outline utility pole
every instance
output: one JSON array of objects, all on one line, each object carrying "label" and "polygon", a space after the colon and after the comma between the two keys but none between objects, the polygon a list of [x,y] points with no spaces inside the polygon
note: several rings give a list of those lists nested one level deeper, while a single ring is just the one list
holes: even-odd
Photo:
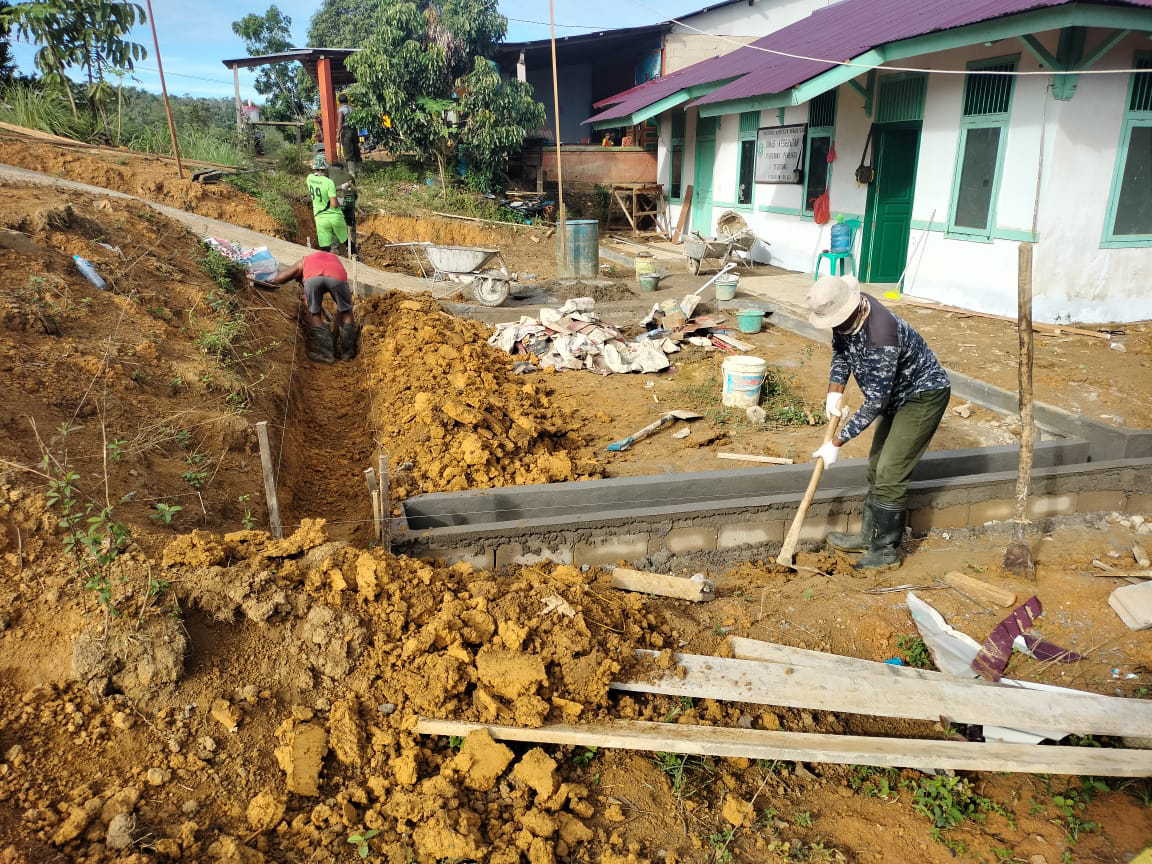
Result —
[{"label": "utility pole", "polygon": [[181,180],[184,177],[179,147],[166,86],[162,63],[151,0],[146,0],[148,16],[154,43],[157,64],[166,116],[178,172],[178,176]]},{"label": "utility pole", "polygon": [[567,265],[566,213],[564,204],[563,189],[561,146],[556,45],[555,41],[554,0],[549,0],[549,14],[551,30],[551,56],[554,98],[555,143],[557,160],[558,205],[557,231],[558,235],[558,272],[562,275],[567,275],[568,270]]}]

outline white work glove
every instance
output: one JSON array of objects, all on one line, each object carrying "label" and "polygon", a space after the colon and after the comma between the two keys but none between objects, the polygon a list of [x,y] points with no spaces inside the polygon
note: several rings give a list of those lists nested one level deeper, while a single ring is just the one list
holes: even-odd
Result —
[{"label": "white work glove", "polygon": [[812,455],[814,459],[823,459],[824,466],[828,467],[835,463],[839,458],[840,448],[829,441],[821,445]]},{"label": "white work glove", "polygon": [[828,392],[826,398],[825,413],[826,419],[830,419],[835,416],[842,416],[841,401],[842,403],[843,393],[837,392]]}]

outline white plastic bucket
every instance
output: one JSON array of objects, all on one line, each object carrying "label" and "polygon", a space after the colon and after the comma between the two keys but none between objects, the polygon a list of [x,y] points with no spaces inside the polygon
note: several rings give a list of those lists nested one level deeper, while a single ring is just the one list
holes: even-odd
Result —
[{"label": "white plastic bucket", "polygon": [[758,404],[762,386],[766,376],[767,362],[760,358],[742,355],[725,358],[722,364],[723,383],[722,396],[722,404],[731,407],[750,407]]},{"label": "white plastic bucket", "polygon": [[715,283],[715,296],[716,300],[721,301],[734,300],[740,278],[738,274],[725,274],[717,279]]}]

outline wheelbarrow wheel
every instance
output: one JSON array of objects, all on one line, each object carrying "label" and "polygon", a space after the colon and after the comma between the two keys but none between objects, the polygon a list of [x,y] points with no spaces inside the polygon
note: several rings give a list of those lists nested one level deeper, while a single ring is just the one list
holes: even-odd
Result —
[{"label": "wheelbarrow wheel", "polygon": [[510,291],[509,282],[497,276],[481,275],[475,277],[471,283],[472,292],[475,298],[481,305],[494,307],[502,305],[508,298]]},{"label": "wheelbarrow wheel", "polygon": [[702,259],[693,258],[692,256],[686,256],[688,270],[693,275],[698,275],[701,268]]}]

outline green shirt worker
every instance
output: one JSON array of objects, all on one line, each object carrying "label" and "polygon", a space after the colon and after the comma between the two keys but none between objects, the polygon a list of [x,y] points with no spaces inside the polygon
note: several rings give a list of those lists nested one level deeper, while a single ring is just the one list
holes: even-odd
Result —
[{"label": "green shirt worker", "polygon": [[307,179],[306,184],[312,204],[317,236],[317,246],[321,249],[328,249],[337,254],[345,247],[348,241],[347,226],[338,200],[335,184],[327,174],[328,164],[324,156],[318,153],[313,160],[312,173]]}]

